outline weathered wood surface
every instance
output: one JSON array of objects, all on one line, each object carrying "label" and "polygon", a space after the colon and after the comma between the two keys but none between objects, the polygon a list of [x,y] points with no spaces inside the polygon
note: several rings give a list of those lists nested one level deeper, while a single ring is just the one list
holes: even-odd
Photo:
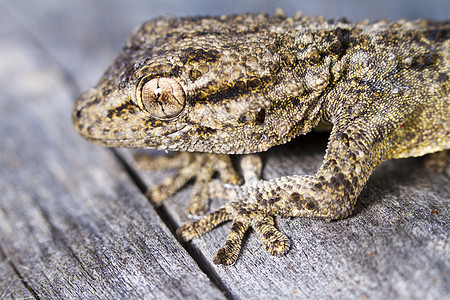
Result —
[{"label": "weathered wood surface", "polygon": [[[26,297],[27,293],[43,299],[65,298],[90,299],[97,297],[105,299],[136,298],[171,299],[192,298],[199,294],[212,299],[225,298],[222,293],[199,268],[196,263],[179,244],[131,180],[110,150],[99,148],[80,140],[72,128],[70,112],[74,96],[69,83],[60,68],[23,28],[19,28],[10,15],[0,9],[0,30],[2,45],[0,52],[0,62],[2,89],[0,136],[2,136],[0,167],[1,186],[0,221],[2,265],[6,273],[1,275],[0,294],[16,298]],[[17,283],[17,277],[21,278],[25,289]]]},{"label": "weathered wood surface", "polygon": [[[136,169],[129,150],[118,150],[119,159],[112,151],[84,142],[72,128],[70,117],[73,100],[81,90],[92,85],[111,61],[130,30],[148,17],[167,12],[148,2],[131,1],[128,6],[115,1],[78,1],[70,4],[56,1],[8,1],[0,4],[0,210],[0,298],[179,298],[221,299],[300,298],[442,299],[450,295],[450,261],[449,178],[427,172],[420,159],[389,161],[378,168],[363,191],[353,216],[337,222],[327,222],[307,219],[277,220],[277,226],[291,238],[292,246],[288,254],[281,258],[269,257],[253,232],[249,232],[237,264],[230,267],[214,266],[209,262],[226,237],[230,223],[184,245],[179,244],[172,234],[175,227],[189,219],[185,212],[191,189],[187,188],[166,202],[161,209],[155,210],[143,196],[136,181],[122,164],[121,159],[147,185],[153,185],[171,172],[146,173]],[[265,179],[292,174],[313,174],[320,164],[326,145],[326,135],[318,134],[299,138],[295,143],[275,148],[263,155],[265,166],[263,175]],[[189,8],[184,13],[208,13],[200,9]],[[219,206],[221,201],[211,201],[211,208]]]}]

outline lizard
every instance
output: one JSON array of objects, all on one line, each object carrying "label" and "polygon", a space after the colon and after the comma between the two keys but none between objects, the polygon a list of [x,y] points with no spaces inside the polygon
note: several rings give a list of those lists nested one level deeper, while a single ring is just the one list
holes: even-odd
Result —
[{"label": "lizard", "polygon": [[[290,249],[289,239],[275,227],[274,217],[306,217],[335,220],[347,217],[351,214],[360,193],[374,169],[384,160],[422,155],[450,148],[450,92],[450,21],[408,20],[351,23],[346,20],[327,21],[322,17],[286,16],[278,10],[274,15],[264,14],[248,14],[213,17],[161,17],[144,23],[132,33],[114,63],[108,68],[95,87],[84,92],[75,102],[72,117],[75,128],[87,140],[104,146],[154,149],[180,152],[172,157],[156,157],[152,160],[139,159],[150,168],[168,167],[179,168],[177,173],[157,186],[149,188],[146,194],[156,205],[175,193],[190,179],[196,179],[189,212],[204,213],[206,198],[220,198],[229,202],[218,209],[182,225],[177,231],[182,240],[188,241],[230,220],[232,225],[225,242],[213,259],[214,264],[232,265],[240,253],[244,233],[250,228],[254,228],[270,255],[282,256]],[[330,124],[331,132],[322,165],[314,175],[292,175],[266,180],[247,180],[243,183],[229,155],[259,153],[309,132],[321,124]],[[221,180],[214,177],[217,172]]]}]

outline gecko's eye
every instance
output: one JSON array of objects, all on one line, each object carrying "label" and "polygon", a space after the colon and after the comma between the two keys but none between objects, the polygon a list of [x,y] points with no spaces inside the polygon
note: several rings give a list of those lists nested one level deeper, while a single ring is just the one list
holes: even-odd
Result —
[{"label": "gecko's eye", "polygon": [[159,119],[170,119],[175,117],[181,113],[185,105],[186,99],[184,91],[179,82],[171,78],[162,77],[158,78],[153,78],[144,84],[141,91],[142,103],[145,110],[152,116]]}]

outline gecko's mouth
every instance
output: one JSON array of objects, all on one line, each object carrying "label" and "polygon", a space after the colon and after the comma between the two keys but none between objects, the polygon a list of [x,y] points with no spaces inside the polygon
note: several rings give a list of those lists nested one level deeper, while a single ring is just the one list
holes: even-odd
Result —
[{"label": "gecko's mouth", "polygon": [[74,126],[79,134],[85,139],[93,143],[104,146],[111,147],[146,148],[160,150],[180,150],[189,147],[189,142],[186,142],[189,132],[193,126],[185,123],[169,124],[162,126],[150,127],[146,125],[146,119],[138,112],[125,118],[121,121],[117,118],[109,118],[106,110],[101,111],[84,98],[81,97],[76,101],[72,116]]},{"label": "gecko's mouth", "polygon": [[163,145],[160,141],[153,138],[149,139],[139,138],[127,138],[121,139],[115,138],[101,137],[96,137],[86,134],[82,131],[78,131],[82,137],[88,141],[93,143],[99,145],[107,147],[114,147],[137,148],[144,148],[158,150],[182,150],[178,147],[170,147],[170,145]]},{"label": "gecko's mouth", "polygon": [[[188,140],[190,136],[188,132],[195,126],[182,121],[162,120],[157,118],[137,106],[126,93],[122,93],[113,97],[110,94],[107,100],[98,89],[94,88],[83,93],[75,102],[72,116],[73,124],[80,135],[84,138],[94,143],[107,146],[116,147],[128,147],[132,148],[139,147],[158,149],[179,149],[181,144],[189,144]],[[175,107],[169,112],[177,111],[181,111],[183,107]],[[179,96],[175,102],[181,105]],[[163,113],[169,113],[166,108]],[[103,104],[99,106],[99,101]]]}]

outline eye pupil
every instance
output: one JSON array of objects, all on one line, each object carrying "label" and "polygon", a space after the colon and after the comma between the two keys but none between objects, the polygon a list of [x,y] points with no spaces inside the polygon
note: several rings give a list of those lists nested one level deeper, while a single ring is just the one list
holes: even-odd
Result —
[{"label": "eye pupil", "polygon": [[157,87],[159,88],[156,88],[154,91],[154,93],[158,98],[162,92],[161,88]]},{"label": "eye pupil", "polygon": [[186,103],[185,93],[181,85],[177,80],[171,78],[162,77],[158,78],[154,78],[150,80],[143,85],[141,94],[142,96],[142,104],[144,109],[152,116],[158,119],[169,119],[178,116],[182,111]]}]

